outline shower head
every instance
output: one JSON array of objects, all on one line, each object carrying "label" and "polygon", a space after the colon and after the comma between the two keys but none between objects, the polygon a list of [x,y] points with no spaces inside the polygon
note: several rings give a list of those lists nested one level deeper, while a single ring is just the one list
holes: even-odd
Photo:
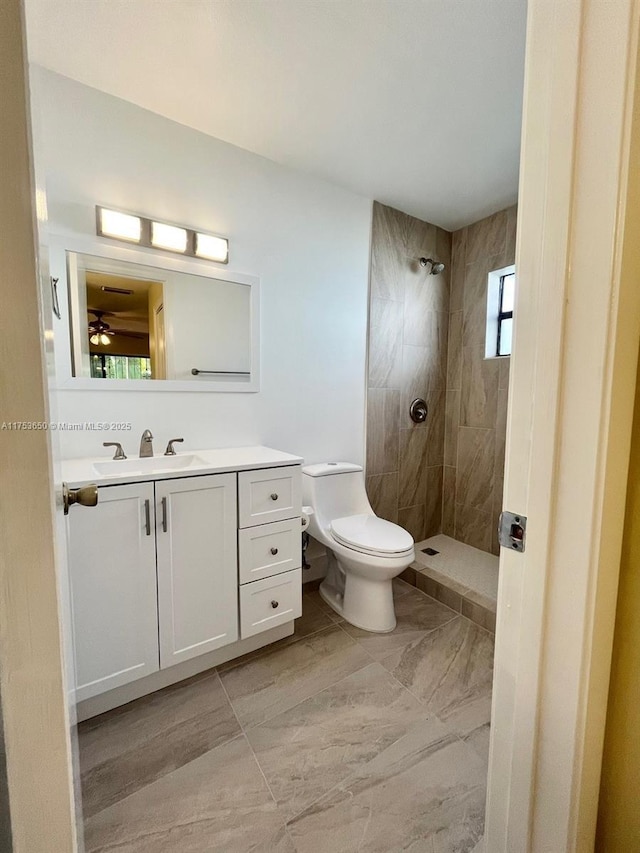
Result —
[{"label": "shower head", "polygon": [[445,268],[445,264],[434,260],[430,258],[421,257],[419,260],[420,266],[425,267],[430,266],[429,274],[434,275],[438,275],[443,272]]}]

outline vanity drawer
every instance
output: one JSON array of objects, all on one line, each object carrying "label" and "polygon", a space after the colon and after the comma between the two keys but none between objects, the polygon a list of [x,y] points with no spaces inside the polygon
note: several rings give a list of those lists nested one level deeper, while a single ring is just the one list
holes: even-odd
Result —
[{"label": "vanity drawer", "polygon": [[239,572],[240,584],[252,582],[301,567],[301,518],[293,519],[239,530]]},{"label": "vanity drawer", "polygon": [[302,615],[302,590],[301,567],[279,575],[243,585],[240,589],[240,609],[241,637],[246,638],[286,623]]},{"label": "vanity drawer", "polygon": [[244,528],[301,516],[301,466],[287,466],[285,467],[240,472],[238,476],[239,496],[239,527]]}]

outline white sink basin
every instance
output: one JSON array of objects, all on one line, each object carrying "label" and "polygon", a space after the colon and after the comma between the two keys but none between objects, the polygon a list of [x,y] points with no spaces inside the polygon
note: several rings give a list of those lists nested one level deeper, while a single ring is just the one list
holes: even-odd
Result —
[{"label": "white sink basin", "polygon": [[93,467],[97,473],[102,475],[125,474],[148,474],[172,471],[177,471],[195,467],[200,467],[206,464],[199,456],[192,454],[177,454],[173,456],[159,456],[144,458],[130,458],[122,460],[115,460],[94,462]]}]

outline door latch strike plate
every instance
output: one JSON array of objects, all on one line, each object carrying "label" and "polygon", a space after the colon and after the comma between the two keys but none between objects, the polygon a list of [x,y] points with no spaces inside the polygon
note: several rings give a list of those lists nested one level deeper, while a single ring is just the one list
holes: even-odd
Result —
[{"label": "door latch strike plate", "polygon": [[502,547],[519,552],[524,552],[526,543],[526,533],[527,517],[522,515],[506,511],[500,514],[498,525],[498,531],[499,543]]}]

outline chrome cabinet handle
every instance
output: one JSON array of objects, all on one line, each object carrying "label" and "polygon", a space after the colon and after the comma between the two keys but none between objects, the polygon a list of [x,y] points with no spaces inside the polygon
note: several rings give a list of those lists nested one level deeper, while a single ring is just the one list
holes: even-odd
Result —
[{"label": "chrome cabinet handle", "polygon": [[278,494],[276,493],[272,493],[270,496],[271,500],[276,501],[278,498]]},{"label": "chrome cabinet handle", "polygon": [[146,499],[144,502],[145,512],[145,527],[147,536],[151,536],[151,532],[150,509],[150,500]]},{"label": "chrome cabinet handle", "polygon": [[161,501],[162,509],[162,526],[163,532],[167,532],[168,528],[167,517],[167,498],[163,497]]},{"label": "chrome cabinet handle", "polygon": [[273,547],[270,549],[270,553],[275,556],[276,555],[278,554],[278,549],[277,547]]},{"label": "chrome cabinet handle", "polygon": [[276,600],[272,600],[271,602],[271,606],[274,610],[275,609],[279,606],[279,602]]}]

